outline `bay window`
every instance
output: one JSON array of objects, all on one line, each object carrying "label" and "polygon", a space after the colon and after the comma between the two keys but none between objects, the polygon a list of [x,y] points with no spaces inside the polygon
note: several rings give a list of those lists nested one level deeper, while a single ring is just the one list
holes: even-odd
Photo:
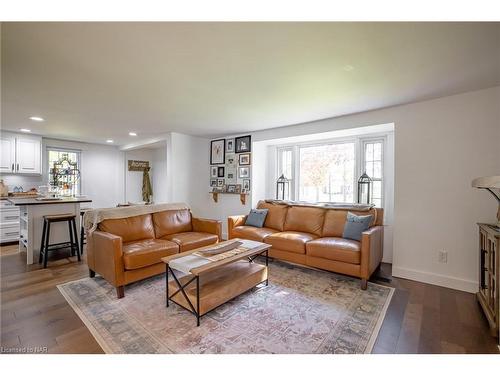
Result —
[{"label": "bay window", "polygon": [[382,208],[383,200],[384,148],[385,142],[383,137],[375,138],[357,137],[357,138],[327,141],[319,143],[304,143],[277,147],[277,158],[276,173],[278,177],[282,174],[290,180],[290,195],[289,199],[310,202],[326,202],[355,203],[357,195],[357,180],[362,173],[366,172],[373,179],[372,192],[372,203]]}]

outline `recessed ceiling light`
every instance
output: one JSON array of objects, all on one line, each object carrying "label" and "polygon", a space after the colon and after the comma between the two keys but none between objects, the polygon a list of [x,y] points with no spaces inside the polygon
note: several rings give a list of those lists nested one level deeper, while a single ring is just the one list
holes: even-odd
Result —
[{"label": "recessed ceiling light", "polygon": [[137,133],[133,132],[129,132],[129,136],[137,136]]},{"label": "recessed ceiling light", "polygon": [[29,118],[30,120],[38,122],[42,122],[45,120],[41,117],[35,116],[33,116]]},{"label": "recessed ceiling light", "polygon": [[19,130],[22,132],[29,133],[32,131],[30,129],[22,128]]},{"label": "recessed ceiling light", "polygon": [[111,143],[115,142],[111,139],[106,140],[107,143]]}]

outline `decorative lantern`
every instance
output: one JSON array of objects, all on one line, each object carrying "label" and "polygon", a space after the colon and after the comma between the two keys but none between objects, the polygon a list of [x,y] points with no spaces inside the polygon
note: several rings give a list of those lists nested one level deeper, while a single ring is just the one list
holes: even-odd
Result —
[{"label": "decorative lantern", "polygon": [[370,204],[371,202],[371,197],[372,179],[365,173],[362,174],[358,180],[358,200],[357,198],[358,203],[366,204]]},{"label": "decorative lantern", "polygon": [[285,177],[283,173],[278,179],[276,185],[276,199],[281,200],[288,200],[289,198],[289,186],[290,180]]}]

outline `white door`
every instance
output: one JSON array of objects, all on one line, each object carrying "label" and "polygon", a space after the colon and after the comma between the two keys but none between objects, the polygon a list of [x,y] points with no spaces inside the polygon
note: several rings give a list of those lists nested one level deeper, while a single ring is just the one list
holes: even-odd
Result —
[{"label": "white door", "polygon": [[16,142],[16,172],[24,174],[41,174],[41,140],[34,138],[17,137]]},{"label": "white door", "polygon": [[7,135],[0,135],[0,173],[15,173],[15,138]]}]

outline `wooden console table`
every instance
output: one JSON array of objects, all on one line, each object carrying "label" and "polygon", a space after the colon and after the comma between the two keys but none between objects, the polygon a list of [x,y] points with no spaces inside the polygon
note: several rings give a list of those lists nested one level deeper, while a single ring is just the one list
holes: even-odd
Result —
[{"label": "wooden console table", "polygon": [[500,229],[495,226],[490,224],[478,223],[479,229],[480,271],[479,269],[479,291],[477,294],[477,298],[486,316],[490,326],[491,334],[495,336],[499,336],[499,306],[500,302],[499,295],[499,283],[500,277],[499,273]]}]

